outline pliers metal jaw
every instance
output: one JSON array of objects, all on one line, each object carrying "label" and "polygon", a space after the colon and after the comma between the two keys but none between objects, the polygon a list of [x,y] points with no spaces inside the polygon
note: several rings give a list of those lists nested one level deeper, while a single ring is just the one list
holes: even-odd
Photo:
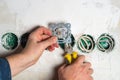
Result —
[{"label": "pliers metal jaw", "polygon": [[77,58],[78,57],[78,53],[74,51],[73,50],[73,46],[72,48],[71,44],[66,43],[65,46],[65,53],[66,53],[64,57],[66,62],[66,64],[70,64],[74,62]]}]

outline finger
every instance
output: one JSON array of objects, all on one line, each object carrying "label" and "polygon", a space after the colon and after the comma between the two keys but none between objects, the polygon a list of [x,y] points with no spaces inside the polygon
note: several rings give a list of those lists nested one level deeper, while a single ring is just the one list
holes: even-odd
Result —
[{"label": "finger", "polygon": [[41,27],[35,30],[35,31],[30,34],[29,39],[36,41],[40,41],[41,40],[41,36],[44,35],[52,36],[52,32],[48,29],[44,27]]},{"label": "finger", "polygon": [[42,35],[40,34],[52,35],[52,34],[51,30],[42,26],[43,27],[38,28],[35,32],[35,34],[37,34]]},{"label": "finger", "polygon": [[52,36],[46,35],[42,35],[39,37],[39,41],[40,41],[50,38]]},{"label": "finger", "polygon": [[57,38],[55,37],[51,37],[45,40],[40,43],[41,45],[39,46],[43,45],[41,46],[45,49],[50,46],[56,43],[57,42]]},{"label": "finger", "polygon": [[59,47],[58,43],[53,44],[54,47],[58,48]]},{"label": "finger", "polygon": [[63,70],[64,72],[64,68],[66,67],[66,64],[64,64],[58,69],[58,73],[62,72]]},{"label": "finger", "polygon": [[90,62],[86,62],[82,65],[86,65],[85,66],[87,70],[91,67],[91,63]]},{"label": "finger", "polygon": [[40,34],[43,34],[52,35],[52,33],[50,29],[43,27],[42,26],[40,30],[38,30]]},{"label": "finger", "polygon": [[90,75],[89,80],[93,80],[93,77],[91,76]]},{"label": "finger", "polygon": [[83,55],[79,56],[78,56],[77,60],[72,64],[79,64],[80,65],[81,63],[82,65],[85,60],[85,56]]},{"label": "finger", "polygon": [[60,46],[56,43],[52,45],[47,48],[49,51],[52,51],[56,48],[54,47],[58,48]]},{"label": "finger", "polygon": [[65,68],[66,66],[66,64],[63,64],[59,69],[61,70]]},{"label": "finger", "polygon": [[37,40],[38,43],[42,41],[43,40],[45,40],[51,37],[52,36],[46,35],[43,35],[39,36],[33,39],[35,40],[32,40],[36,42]]},{"label": "finger", "polygon": [[88,73],[89,75],[93,74],[93,69],[91,68],[89,68]]},{"label": "finger", "polygon": [[56,48],[52,45],[48,47],[49,52],[50,51],[52,51]]}]

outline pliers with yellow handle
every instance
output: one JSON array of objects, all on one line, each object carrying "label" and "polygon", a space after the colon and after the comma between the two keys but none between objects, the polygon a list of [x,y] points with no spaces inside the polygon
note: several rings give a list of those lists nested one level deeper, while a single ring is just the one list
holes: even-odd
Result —
[{"label": "pliers with yellow handle", "polygon": [[73,50],[73,46],[72,48],[71,44],[65,44],[65,53],[66,53],[64,57],[66,62],[66,64],[70,64],[76,60],[78,56],[78,53],[74,51]]}]

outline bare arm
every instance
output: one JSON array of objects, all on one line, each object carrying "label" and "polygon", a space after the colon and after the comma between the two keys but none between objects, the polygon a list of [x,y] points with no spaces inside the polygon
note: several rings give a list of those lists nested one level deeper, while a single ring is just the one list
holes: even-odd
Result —
[{"label": "bare arm", "polygon": [[14,76],[20,72],[24,70],[32,65],[36,63],[36,62],[42,54],[45,49],[47,48],[51,51],[52,51],[56,48],[54,47],[58,47],[58,44],[56,43],[57,39],[56,37],[50,37],[51,35],[51,31],[48,29],[44,27],[41,27],[39,28],[30,34],[27,44],[23,51],[17,54],[16,54],[6,57],[10,65],[12,76]]}]

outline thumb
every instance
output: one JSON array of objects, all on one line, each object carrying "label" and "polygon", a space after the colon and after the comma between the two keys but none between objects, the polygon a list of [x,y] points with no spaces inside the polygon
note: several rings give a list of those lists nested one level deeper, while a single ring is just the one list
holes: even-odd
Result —
[{"label": "thumb", "polygon": [[44,49],[50,46],[51,45],[56,43],[57,41],[57,37],[51,37],[47,39],[42,41],[40,44],[42,45]]}]

